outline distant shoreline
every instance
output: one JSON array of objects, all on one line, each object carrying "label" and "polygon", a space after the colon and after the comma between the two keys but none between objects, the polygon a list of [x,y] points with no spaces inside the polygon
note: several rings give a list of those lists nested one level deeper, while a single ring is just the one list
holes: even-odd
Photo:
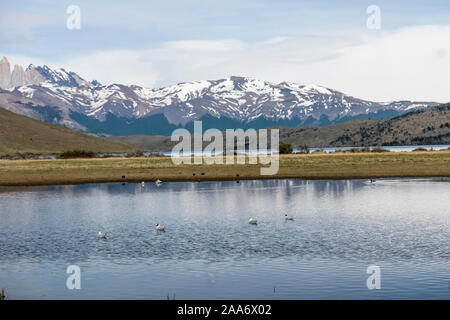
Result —
[{"label": "distant shoreline", "polygon": [[127,182],[153,182],[158,179],[164,181],[218,181],[272,179],[346,179],[433,177],[450,177],[450,150],[398,153],[349,153],[280,155],[280,165],[279,172],[272,176],[260,176],[260,165],[241,164],[223,165],[177,165],[173,164],[170,157],[112,158],[75,159],[16,160],[0,162],[0,186],[24,186]]},{"label": "distant shoreline", "polygon": [[[333,153],[350,152],[353,150],[359,150],[363,151],[368,148],[371,150],[378,149],[376,148],[392,152],[411,152],[416,150],[414,149],[425,149],[428,151],[433,151],[450,150],[450,145],[446,144],[444,145],[410,145],[376,146],[356,146],[334,147],[325,147],[321,148],[317,147],[309,147],[309,153],[320,152]],[[23,153],[18,152],[15,154],[0,154],[0,161],[17,160],[30,160],[53,159],[57,159],[62,153],[47,153],[49,154],[31,153],[27,152]],[[114,158],[135,157],[136,151],[131,152],[115,152],[105,153],[101,152],[97,153],[94,158]],[[140,150],[143,156],[149,157],[156,156],[171,156],[171,151],[150,151]],[[248,154],[248,150],[236,150],[235,152],[239,154]],[[300,149],[296,148],[293,148],[293,154],[302,153]],[[258,149],[256,153],[260,152]]]}]

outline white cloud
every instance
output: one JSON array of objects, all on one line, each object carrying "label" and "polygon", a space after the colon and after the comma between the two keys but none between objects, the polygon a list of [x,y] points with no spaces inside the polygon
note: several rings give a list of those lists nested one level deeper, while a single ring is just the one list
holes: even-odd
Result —
[{"label": "white cloud", "polygon": [[450,92],[447,87],[450,80],[450,26],[424,26],[403,29],[391,34],[377,38],[360,45],[339,49],[339,57],[334,60],[310,65],[305,72],[310,74],[316,72],[323,75],[329,69],[330,73],[326,78],[330,85],[364,98],[370,98],[378,100],[408,99],[423,100],[434,100],[444,102],[450,101]]},{"label": "white cloud", "polygon": [[[410,27],[387,33],[368,31],[362,33],[336,37],[332,35],[298,39],[279,36],[262,42],[248,43],[237,40],[188,40],[167,42],[158,47],[145,50],[132,50],[100,51],[55,62],[51,64],[71,70],[90,80],[96,79],[104,83],[113,83],[136,84],[149,87],[166,85],[179,82],[208,79],[216,79],[232,75],[249,76],[275,82],[288,81],[319,84],[365,99],[384,101],[404,99],[446,102],[450,100],[450,91],[447,86],[450,81],[450,25],[445,26],[430,26]],[[25,57],[18,57],[21,62]]]}]

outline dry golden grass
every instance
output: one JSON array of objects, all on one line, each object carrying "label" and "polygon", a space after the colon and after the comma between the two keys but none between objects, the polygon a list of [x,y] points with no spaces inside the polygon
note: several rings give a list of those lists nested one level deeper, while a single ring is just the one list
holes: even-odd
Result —
[{"label": "dry golden grass", "polygon": [[241,164],[223,165],[174,165],[170,157],[130,158],[83,159],[55,160],[17,160],[0,162],[0,185],[30,185],[73,184],[103,182],[130,181],[149,181],[159,179],[166,181],[193,181],[247,179],[293,178],[312,179],[340,179],[390,177],[450,177],[450,151],[440,151],[400,153],[364,153],[352,154],[338,153],[330,154],[280,155],[280,166],[278,174],[271,176],[260,176],[260,165]]}]

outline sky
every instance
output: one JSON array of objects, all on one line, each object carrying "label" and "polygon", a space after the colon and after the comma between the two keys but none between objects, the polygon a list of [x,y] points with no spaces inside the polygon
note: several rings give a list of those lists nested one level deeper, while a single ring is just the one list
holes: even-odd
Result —
[{"label": "sky", "polygon": [[[152,88],[190,81],[218,79],[230,76],[246,76],[277,83],[284,81],[325,86],[359,98],[375,101],[412,100],[446,102],[450,100],[450,0],[345,1],[245,0],[85,1],[52,1],[48,0],[24,1],[1,0],[0,5],[0,55],[6,55],[11,63],[26,66],[31,63],[74,71],[87,80],[97,80],[104,84],[120,83],[129,85],[134,84]],[[80,16],[74,20],[74,11],[68,10],[72,6],[79,8]],[[68,21],[72,22],[79,22],[79,28],[68,28]],[[377,7],[379,15],[367,8]]]}]

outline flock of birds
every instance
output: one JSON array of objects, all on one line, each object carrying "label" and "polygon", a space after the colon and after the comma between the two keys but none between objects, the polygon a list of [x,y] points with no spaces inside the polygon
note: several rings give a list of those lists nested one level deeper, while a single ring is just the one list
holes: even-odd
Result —
[{"label": "flock of birds", "polygon": [[[159,231],[165,232],[166,227],[159,224],[156,225],[156,230]],[[107,234],[100,231],[98,233],[98,238],[105,239],[107,238]],[[255,219],[252,217],[250,217],[249,220],[249,224],[256,225],[258,224],[257,219]],[[295,218],[291,215],[289,215],[285,214],[285,220],[288,221],[293,221],[294,219]],[[160,179],[157,179],[155,182],[156,185],[159,186],[163,183]],[[374,179],[369,179],[370,182],[373,183],[377,180]],[[142,187],[144,187],[146,182],[142,181],[141,184]]]},{"label": "flock of birds", "polygon": [[[102,233],[100,230],[98,233],[98,238],[101,239],[106,239],[107,237],[107,233]],[[162,226],[158,224],[156,226],[156,230],[159,231],[165,231],[165,226]],[[164,182],[159,179],[158,178],[155,182],[156,185],[159,186]],[[143,187],[145,187],[145,183],[143,180],[141,183],[142,188]],[[125,176],[121,177],[124,178],[124,177]]]},{"label": "flock of birds", "polygon": [[[155,182],[156,185],[159,186],[164,182],[159,179],[158,178]],[[143,180],[141,183],[142,188],[143,187],[145,187],[145,183]]]},{"label": "flock of birds", "polygon": [[[250,217],[249,222],[249,224],[256,225],[258,224],[257,220],[252,217]],[[294,219],[295,218],[291,215],[289,215],[285,214],[285,220],[288,221],[293,221]]]},{"label": "flock of birds", "polygon": [[[159,224],[160,223],[156,224],[156,231],[163,232],[165,232],[166,228],[165,226],[161,225]],[[101,239],[105,239],[107,238],[107,234],[100,231],[98,233],[98,238]],[[253,225],[257,225],[257,220],[252,217],[250,217],[249,220],[249,224]],[[295,218],[291,215],[289,215],[285,214],[285,220],[288,221],[293,221],[294,219]]]}]

